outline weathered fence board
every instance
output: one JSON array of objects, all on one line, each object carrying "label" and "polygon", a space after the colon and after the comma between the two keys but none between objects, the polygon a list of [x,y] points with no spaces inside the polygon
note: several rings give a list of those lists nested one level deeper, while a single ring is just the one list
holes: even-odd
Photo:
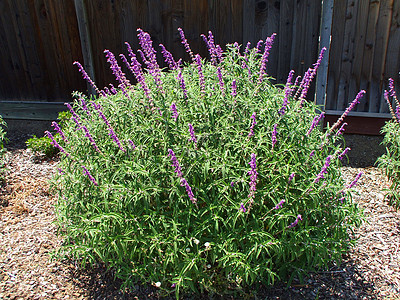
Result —
[{"label": "weathered fence board", "polygon": [[353,0],[335,1],[332,26],[332,41],[330,50],[327,86],[326,110],[343,111],[359,90],[363,89],[367,92],[356,109],[357,112],[362,112],[377,116],[388,113],[388,108],[383,97],[383,90],[387,88],[387,81],[390,76],[398,83],[400,67],[399,56],[400,42],[399,38],[400,30],[400,8],[399,1],[389,0],[377,0],[371,1]]}]

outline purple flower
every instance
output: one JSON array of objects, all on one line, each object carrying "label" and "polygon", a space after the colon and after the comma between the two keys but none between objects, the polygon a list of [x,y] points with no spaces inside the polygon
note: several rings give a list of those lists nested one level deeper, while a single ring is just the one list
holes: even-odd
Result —
[{"label": "purple flower", "polygon": [[277,141],[276,134],[277,136],[277,125],[279,124],[275,124],[273,128],[273,130],[271,135],[272,145],[272,149],[273,149]]},{"label": "purple flower", "polygon": [[183,174],[182,173],[181,168],[177,159],[172,149],[168,149],[169,154],[167,155],[171,157],[172,165],[174,168],[175,166],[175,172],[179,178],[183,178]]},{"label": "purple flower", "polygon": [[396,98],[396,93],[395,89],[394,80],[391,78],[388,79],[389,84],[389,88],[390,96],[391,96],[395,98]]},{"label": "purple flower", "polygon": [[352,150],[350,149],[352,148],[346,147],[342,153],[337,157],[341,160],[342,160],[349,150]]},{"label": "purple flower", "polygon": [[[100,106],[97,106],[97,110],[99,115],[103,120],[107,126],[109,131],[109,134],[114,141],[117,145],[121,151],[126,152],[126,150],[125,150],[120,142],[120,141],[111,125],[101,110]],[[93,101],[92,103],[94,103]]]},{"label": "purple flower", "polygon": [[218,49],[214,42],[214,38],[212,33],[210,30],[208,33],[208,40],[207,37],[203,34],[201,34],[201,36],[206,44],[211,57],[211,60],[212,64],[216,66],[218,63],[218,58],[220,58],[221,53],[220,48]]},{"label": "purple flower", "polygon": [[138,82],[142,88],[144,92],[146,97],[150,100],[150,104],[151,102],[150,90],[148,87],[145,81],[145,79],[141,65],[137,59],[136,55],[133,52],[131,47],[129,43],[125,43],[127,46],[129,55],[131,58],[131,64],[129,64],[125,59],[125,62],[129,68],[136,78]]},{"label": "purple flower", "polygon": [[244,53],[246,55],[249,53],[250,49],[251,42],[249,42],[251,41],[247,42]]},{"label": "purple flower", "polygon": [[257,154],[253,153],[251,155],[251,160],[249,163],[251,169],[248,173],[250,176],[250,184],[249,182],[250,188],[250,192],[248,196],[249,200],[249,205],[248,209],[250,210],[251,206],[254,201],[255,194],[257,181],[258,172],[256,170],[256,155]]},{"label": "purple flower", "polygon": [[240,209],[242,212],[246,212],[246,209],[243,203],[240,204]]},{"label": "purple flower", "polygon": [[298,222],[302,220],[302,216],[299,214],[294,222],[289,225],[288,228],[292,228],[296,226],[297,226]]},{"label": "purple flower", "polygon": [[320,172],[317,176],[314,181],[314,183],[318,183],[320,179],[324,179],[324,174],[327,173],[327,170],[330,164],[330,162],[332,158],[332,157],[330,154],[326,159],[324,166],[321,168]]},{"label": "purple flower", "polygon": [[360,178],[363,174],[363,172],[361,172],[357,174],[355,178],[350,184],[345,187],[348,189],[350,189],[355,186]]},{"label": "purple flower", "polygon": [[78,62],[76,60],[73,64],[78,66],[79,70],[82,74],[84,79],[88,81],[91,86],[93,87],[97,94],[101,94],[99,89],[97,87],[94,82],[87,73],[84,69],[82,65]]},{"label": "purple flower", "polygon": [[132,140],[130,139],[128,139],[128,143],[131,145],[132,149],[135,149],[136,147]]},{"label": "purple flower", "polygon": [[281,200],[274,208],[276,210],[280,208],[282,208],[282,207],[285,202],[285,200]]},{"label": "purple flower", "polygon": [[163,44],[159,44],[160,48],[161,46],[163,56],[164,56],[165,61],[168,65],[171,70],[174,70],[178,68],[178,66],[174,59],[172,54],[167,50]]},{"label": "purple flower", "polygon": [[87,106],[86,102],[83,97],[79,97],[79,101],[80,99],[82,109],[85,111],[88,116],[91,116],[91,114]]},{"label": "purple flower", "polygon": [[343,128],[347,125],[349,124],[347,123],[343,123],[339,129],[336,133],[335,135],[338,136],[342,134],[343,134],[343,133],[345,129]]},{"label": "purple flower", "polygon": [[341,116],[332,127],[330,130],[331,131],[332,131],[338,127],[342,122],[343,120],[348,114],[359,102],[359,101],[363,96],[366,93],[365,90],[361,90],[357,95],[355,99],[353,100],[349,106]]},{"label": "purple flower", "polygon": [[194,195],[190,186],[186,180],[185,178],[181,178],[181,186],[184,186],[186,189],[188,195],[193,204],[196,204],[197,200],[198,199],[194,198]]},{"label": "purple flower", "polygon": [[190,57],[194,62],[194,56],[192,51],[188,43],[186,37],[185,39],[184,31],[180,28],[178,28],[179,33],[181,38],[181,42],[184,46],[186,51],[190,56]]},{"label": "purple flower", "polygon": [[58,172],[60,175],[64,175],[65,174],[63,170],[61,168],[57,168]]},{"label": "purple flower", "polygon": [[233,186],[234,188],[235,183],[233,180],[230,184],[232,188]]},{"label": "purple flower", "polygon": [[113,53],[106,49],[104,52],[106,54],[107,60],[110,64],[110,67],[117,80],[121,84],[123,88],[127,88],[131,85],[125,76],[125,75],[122,71],[121,67],[119,66],[117,61]]},{"label": "purple flower", "polygon": [[292,92],[292,90],[291,86],[294,73],[294,70],[291,70],[289,73],[286,84],[284,90],[285,94],[282,106],[278,113],[282,116],[284,115],[288,104],[289,104],[289,98]]},{"label": "purple flower", "polygon": [[237,88],[236,81],[235,78],[232,82],[232,90],[231,95],[234,97],[238,96],[237,95]]},{"label": "purple flower", "polygon": [[199,80],[202,94],[204,95],[205,91],[205,82],[204,75],[202,69],[202,65],[201,58],[199,54],[196,54],[195,59],[197,66],[199,76]]},{"label": "purple flower", "polygon": [[189,127],[189,131],[191,138],[189,140],[193,142],[194,142],[195,146],[196,149],[197,147],[197,139],[194,132],[194,128],[193,128],[192,124],[189,123],[188,126]]},{"label": "purple flower", "polygon": [[184,97],[184,99],[187,99],[188,98],[187,91],[185,83],[181,69],[179,69],[178,73],[177,78],[179,81],[181,87],[183,91]]},{"label": "purple flower", "polygon": [[314,117],[314,118],[307,133],[306,134],[307,137],[312,131],[319,123],[324,117],[325,112],[323,112],[319,115]]},{"label": "purple flower", "polygon": [[53,128],[54,126],[55,131],[60,134],[60,135],[65,142],[69,142],[68,141],[63,132],[57,123],[53,121],[51,125]]},{"label": "purple flower", "polygon": [[263,43],[263,40],[259,40],[257,44],[256,45],[256,53],[260,52],[261,51],[261,47]]},{"label": "purple flower", "polygon": [[81,126],[79,122],[81,119],[76,113],[72,107],[69,103],[64,103],[70,111],[72,115],[72,117],[71,117],[77,125],[79,129]]},{"label": "purple flower", "polygon": [[295,173],[293,173],[289,176],[288,183],[290,183],[292,181],[295,176]]},{"label": "purple flower", "polygon": [[59,145],[53,136],[49,131],[45,131],[45,133],[51,140],[51,144],[55,147],[57,148],[63,153],[67,156],[69,156],[69,154],[65,151],[63,147]]},{"label": "purple flower", "polygon": [[97,146],[94,140],[89,131],[85,125],[84,124],[81,128],[83,129],[85,133],[85,137],[87,137],[95,150],[100,153],[101,153],[101,152]]},{"label": "purple flower", "polygon": [[86,176],[88,176],[88,177],[92,182],[95,186],[99,186],[98,185],[95,179],[90,173],[86,167],[82,165],[81,167],[83,168],[83,171]]},{"label": "purple flower", "polygon": [[309,156],[311,159],[315,154],[315,150],[312,150]]},{"label": "purple flower", "polygon": [[273,33],[271,36],[266,39],[265,45],[265,49],[261,59],[261,65],[259,75],[258,83],[260,84],[263,80],[263,78],[266,72],[266,65],[268,61],[268,58],[270,50],[273,44],[276,33]]},{"label": "purple flower", "polygon": [[[157,62],[156,53],[152,45],[152,41],[150,35],[139,28],[138,30],[137,28],[138,34],[139,43],[143,51],[143,55],[142,56],[150,74],[152,75],[159,90],[162,92],[162,83],[161,78],[162,76],[160,68]],[[137,52],[141,53],[141,51]]]},{"label": "purple flower", "polygon": [[257,124],[256,119],[256,114],[254,111],[250,118],[253,120],[251,125],[249,131],[248,137],[252,137],[254,134],[254,126]]},{"label": "purple flower", "polygon": [[179,114],[176,107],[175,103],[173,102],[170,107],[170,111],[172,112],[172,115],[175,121],[176,122],[178,118]]}]

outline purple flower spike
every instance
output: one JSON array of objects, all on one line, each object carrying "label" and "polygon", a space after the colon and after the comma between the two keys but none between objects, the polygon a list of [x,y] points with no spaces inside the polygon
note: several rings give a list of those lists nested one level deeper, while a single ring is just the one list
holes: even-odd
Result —
[{"label": "purple flower spike", "polygon": [[273,130],[271,135],[272,145],[272,149],[273,149],[277,141],[276,134],[277,136],[277,125],[279,124],[275,124],[273,128]]},{"label": "purple flower spike", "polygon": [[83,125],[82,128],[83,129],[85,133],[85,137],[87,137],[95,150],[100,153],[101,153],[101,152],[97,146],[97,145],[94,140],[86,126]]},{"label": "purple flower spike", "polygon": [[291,70],[289,73],[286,84],[284,90],[285,95],[284,98],[282,106],[278,113],[282,116],[284,115],[287,107],[290,102],[289,103],[289,98],[292,92],[293,91],[291,86],[294,73],[294,70]]},{"label": "purple flower spike", "polygon": [[315,154],[315,150],[312,150],[309,156],[311,159]]},{"label": "purple flower spike", "polygon": [[94,177],[93,177],[85,166],[81,166],[83,169],[84,174],[90,179],[95,186],[99,186],[98,185]]},{"label": "purple flower spike", "polygon": [[177,78],[183,91],[184,97],[184,99],[187,99],[188,98],[187,91],[185,83],[181,69],[179,69],[178,73]]},{"label": "purple flower spike", "polygon": [[312,131],[319,123],[324,117],[325,112],[323,112],[319,115],[314,117],[314,118],[307,133],[306,134],[307,137]]},{"label": "purple flower spike", "polygon": [[189,123],[188,125],[189,129],[189,131],[191,138],[189,140],[193,142],[195,144],[195,148],[197,148],[197,139],[194,132],[194,128],[193,128],[192,124]]},{"label": "purple flower spike", "polygon": [[261,51],[262,43],[263,45],[263,40],[259,40],[257,44],[256,45],[256,53],[257,53]]},{"label": "purple flower spike", "polygon": [[249,163],[249,164],[252,170],[247,173],[250,175],[250,184],[249,182],[250,188],[250,192],[248,196],[249,200],[249,205],[248,209],[249,211],[254,201],[255,194],[257,181],[258,172],[256,170],[256,155],[257,154],[253,153],[251,155],[251,160]]},{"label": "purple flower spike", "polygon": [[192,51],[188,43],[186,37],[185,39],[184,31],[180,28],[178,28],[179,33],[181,38],[181,42],[184,46],[186,51],[189,55],[192,60],[193,62],[194,60],[194,56]]},{"label": "purple flower spike", "polygon": [[205,90],[205,82],[204,75],[202,69],[202,65],[201,58],[199,54],[196,54],[195,61],[196,61],[199,77],[200,86],[201,90],[201,92],[204,96]]},{"label": "purple flower spike", "polygon": [[83,78],[88,81],[91,86],[93,87],[97,94],[101,94],[100,91],[93,81],[84,69],[82,65],[78,62],[76,61],[72,64],[78,66],[79,70],[82,74]]},{"label": "purple flower spike", "polygon": [[320,172],[317,176],[314,181],[314,183],[318,183],[320,179],[324,179],[324,174],[327,173],[327,170],[330,164],[332,157],[330,154],[326,159],[324,166],[322,167]]},{"label": "purple flower spike", "polygon": [[248,137],[250,137],[254,136],[254,126],[257,124],[256,119],[256,114],[254,111],[252,115],[250,118],[253,120],[249,131]]},{"label": "purple flower spike", "polygon": [[54,126],[55,131],[60,134],[60,135],[65,142],[69,142],[68,141],[63,132],[57,123],[53,121],[51,125],[53,128]]},{"label": "purple flower spike", "polygon": [[350,189],[355,186],[360,178],[363,174],[363,172],[359,172],[361,173],[358,173],[354,180],[348,185],[345,187],[348,189]]},{"label": "purple flower spike", "polygon": [[196,204],[197,203],[197,199],[194,196],[194,195],[190,186],[186,180],[187,179],[181,178],[181,186],[184,186],[186,189],[188,195],[193,204]]},{"label": "purple flower spike", "polygon": [[332,131],[338,127],[342,122],[343,120],[348,114],[356,105],[366,92],[365,90],[361,90],[357,95],[355,99],[353,100],[349,106],[341,116],[332,127],[330,130],[331,131]]},{"label": "purple flower spike", "polygon": [[[126,152],[126,151],[123,147],[120,141],[111,125],[101,110],[101,107],[96,105],[97,108],[96,108],[100,117],[102,118],[104,122],[107,126],[109,131],[109,134],[114,141],[117,145],[121,151]],[[92,102],[93,104],[95,103],[93,102]]]},{"label": "purple flower spike", "polygon": [[64,150],[62,146],[59,145],[53,136],[49,131],[45,131],[45,134],[50,138],[52,142],[51,143],[52,145],[60,150],[60,152],[64,153],[67,157],[68,156],[70,155]]},{"label": "purple flower spike", "polygon": [[232,82],[232,90],[231,95],[234,97],[238,96],[237,95],[237,88],[236,81],[235,78]]},{"label": "purple flower spike", "polygon": [[170,111],[172,112],[172,115],[175,121],[176,122],[178,118],[179,114],[176,107],[176,104],[173,102],[170,107]]},{"label": "purple flower spike", "polygon": [[287,229],[292,228],[296,226],[297,226],[298,222],[302,220],[302,216],[299,214],[294,222],[289,225],[288,227],[289,228]]},{"label": "purple flower spike", "polygon": [[336,133],[335,135],[338,136],[342,134],[343,134],[344,130],[345,131],[344,127],[349,124],[345,122],[345,124],[344,122]]},{"label": "purple flower spike", "polygon": [[125,75],[122,71],[121,67],[119,66],[117,61],[113,53],[107,49],[103,51],[106,55],[107,61],[108,62],[110,63],[110,67],[117,80],[121,84],[123,88],[128,88],[130,87],[130,83],[125,76]]},{"label": "purple flower spike", "polygon": [[341,160],[342,160],[349,150],[352,150],[350,149],[352,148],[346,147],[342,153],[337,157]]},{"label": "purple flower spike", "polygon": [[282,207],[285,202],[285,200],[281,200],[274,208],[276,210],[280,208],[282,208]]},{"label": "purple flower spike", "polygon": [[233,186],[234,188],[235,183],[233,180],[230,184],[232,188]]},{"label": "purple flower spike", "polygon": [[130,139],[128,139],[128,142],[132,148],[133,149],[137,148],[136,147],[132,140]]},{"label": "purple flower spike", "polygon": [[163,44],[159,44],[160,48],[161,46],[163,56],[164,56],[165,61],[168,65],[171,70],[174,70],[178,68],[178,66],[174,59],[172,53],[167,50]]},{"label": "purple flower spike", "polygon": [[243,203],[241,203],[240,206],[240,210],[245,213],[246,211],[246,209]]},{"label": "purple flower spike", "polygon": [[263,78],[266,72],[266,65],[268,61],[268,58],[270,50],[273,44],[276,33],[273,33],[271,36],[266,39],[265,45],[265,49],[261,59],[261,67],[260,69],[258,83],[260,84],[263,80]]},{"label": "purple flower spike", "polygon": [[172,165],[174,168],[175,166],[175,172],[179,178],[183,178],[183,174],[182,173],[181,168],[177,159],[172,149],[168,149],[169,154],[167,155],[171,157]]}]

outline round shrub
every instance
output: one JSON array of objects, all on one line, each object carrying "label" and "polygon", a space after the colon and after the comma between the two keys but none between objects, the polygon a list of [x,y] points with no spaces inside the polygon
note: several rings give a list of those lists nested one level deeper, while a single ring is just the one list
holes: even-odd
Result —
[{"label": "round shrub", "polygon": [[[384,91],[384,96],[389,106],[393,119],[386,123],[382,129],[382,134],[384,134],[383,144],[386,146],[386,153],[379,157],[377,162],[380,168],[384,169],[386,175],[391,182],[388,195],[394,206],[400,207],[400,135],[400,104],[397,98],[394,85],[394,81],[390,77],[389,82],[389,91]],[[392,101],[394,104],[392,107]]]},{"label": "round shrub", "polygon": [[192,53],[181,30],[182,42],[191,58],[191,63],[176,62],[165,48],[161,47],[170,70],[161,70],[155,58],[155,51],[148,33],[138,30],[144,69],[128,44],[129,58],[120,56],[136,77],[137,84],[130,84],[111,51],[104,51],[119,84],[118,90],[111,86],[100,91],[77,62],[79,69],[100,94],[96,99],[79,94],[70,109],[72,117],[63,128],[64,142],[60,148],[62,157],[56,183],[59,193],[57,211],[60,227],[65,235],[64,253],[84,263],[103,262],[130,286],[137,282],[151,283],[167,293],[189,291],[224,294],[230,291],[239,291],[253,284],[273,284],[275,280],[291,280],[340,258],[350,244],[349,231],[358,221],[356,205],[352,203],[348,190],[354,182],[346,187],[340,175],[340,163],[348,149],[341,149],[337,142],[341,139],[340,121],[325,132],[319,129],[323,115],[315,105],[304,100],[321,58],[304,76],[294,82],[292,71],[285,87],[274,86],[265,72],[268,54],[273,42],[274,35],[252,49],[248,45],[242,52],[238,44],[228,45],[225,52],[214,43],[212,35],[203,36],[211,53],[208,60]]}]

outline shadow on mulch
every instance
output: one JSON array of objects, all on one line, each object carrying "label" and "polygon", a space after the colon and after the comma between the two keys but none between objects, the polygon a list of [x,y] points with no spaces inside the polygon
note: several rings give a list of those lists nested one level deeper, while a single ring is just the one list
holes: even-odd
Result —
[{"label": "shadow on mulch", "polygon": [[[329,271],[312,273],[306,278],[304,283],[295,282],[288,289],[284,283],[278,283],[271,287],[263,286],[249,290],[248,293],[240,297],[243,299],[337,299],[377,299],[375,288],[363,278],[363,274],[358,270],[354,261],[348,260],[343,262],[340,266],[334,266]],[[161,297],[158,289],[150,285],[139,285],[135,286],[134,290],[124,294],[119,291],[122,281],[114,278],[111,272],[107,272],[104,267],[99,267],[88,269],[70,269],[70,275],[76,285],[87,292],[85,296],[91,299],[163,299],[167,300],[171,299],[175,299],[174,294],[168,297]],[[231,296],[218,297],[211,295],[188,295],[181,298],[184,299],[238,299],[237,297]]]}]

